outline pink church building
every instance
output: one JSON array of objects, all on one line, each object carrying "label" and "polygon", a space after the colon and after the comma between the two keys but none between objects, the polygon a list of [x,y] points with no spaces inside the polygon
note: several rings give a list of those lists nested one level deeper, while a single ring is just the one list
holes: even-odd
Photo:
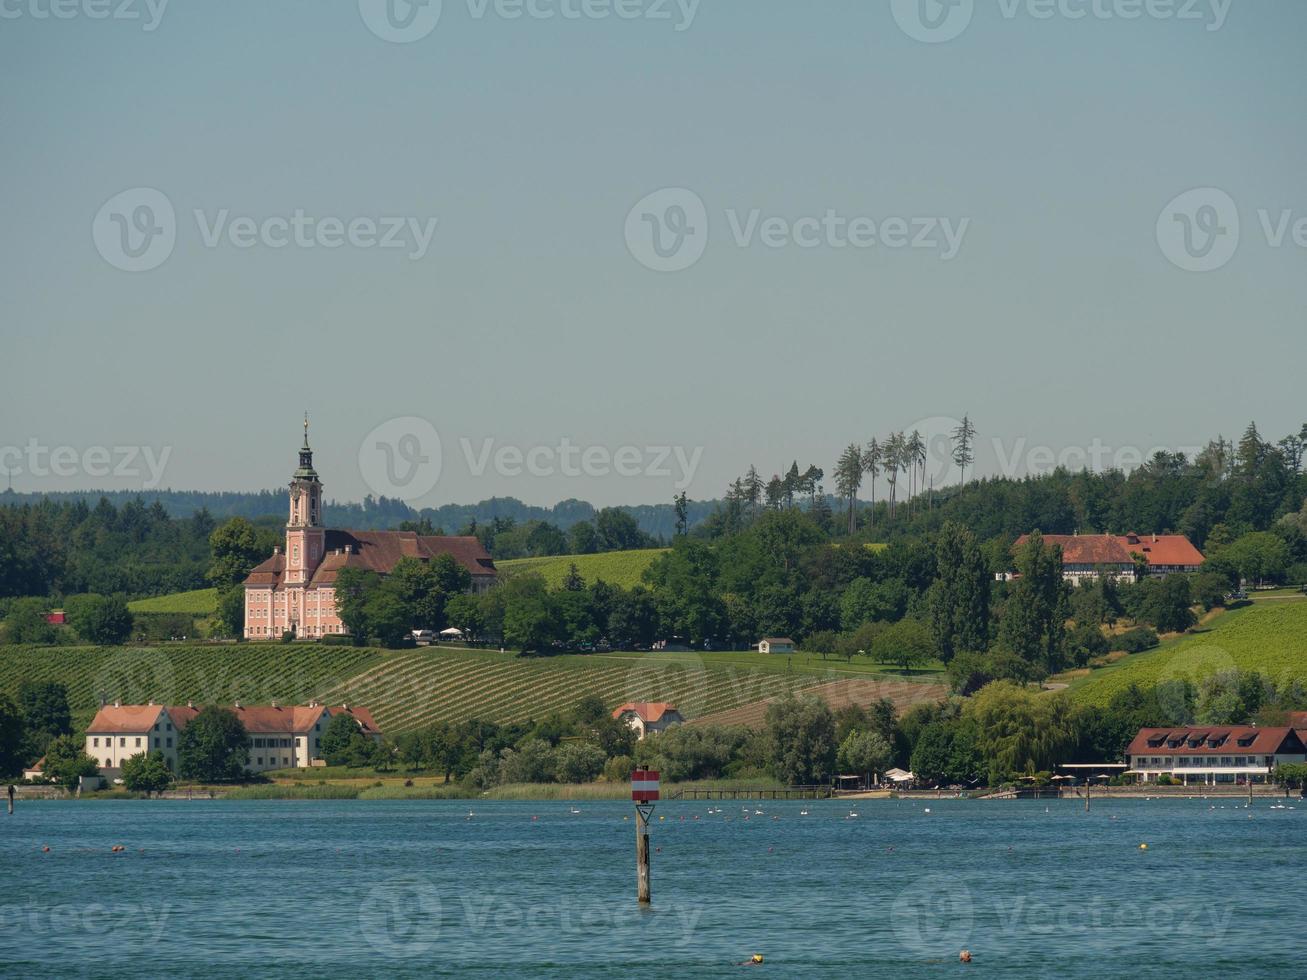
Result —
[{"label": "pink church building", "polygon": [[276,548],[273,555],[254,569],[245,580],[245,638],[250,639],[278,639],[288,630],[304,640],[348,632],[335,611],[335,577],[342,568],[353,567],[388,574],[402,557],[427,561],[447,553],[470,572],[473,592],[483,592],[495,585],[497,573],[493,561],[476,537],[421,536],[408,531],[344,531],[324,528],[322,514],[322,485],[313,466],[306,419],[303,445],[299,451],[299,464],[289,485],[289,515],[284,549]]}]

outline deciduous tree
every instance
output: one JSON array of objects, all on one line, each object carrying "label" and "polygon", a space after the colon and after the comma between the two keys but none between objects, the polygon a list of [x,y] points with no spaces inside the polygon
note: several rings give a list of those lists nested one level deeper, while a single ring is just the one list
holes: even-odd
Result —
[{"label": "deciduous tree", "polygon": [[156,752],[135,754],[122,762],[121,773],[124,787],[131,792],[162,792],[172,784],[173,775],[162,755]]},{"label": "deciduous tree", "polygon": [[242,722],[232,711],[211,705],[202,709],[180,732],[178,738],[178,771],[181,778],[204,782],[227,782],[237,780],[243,776],[249,761],[249,736]]}]

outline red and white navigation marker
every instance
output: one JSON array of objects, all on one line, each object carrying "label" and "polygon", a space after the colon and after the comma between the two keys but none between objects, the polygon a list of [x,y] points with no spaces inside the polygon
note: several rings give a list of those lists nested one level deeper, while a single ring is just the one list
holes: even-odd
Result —
[{"label": "red and white navigation marker", "polygon": [[632,796],[637,814],[636,827],[637,851],[637,890],[638,902],[642,905],[648,905],[651,900],[649,854],[648,822],[655,803],[659,798],[659,772],[655,770],[636,769],[632,774]]},{"label": "red and white navigation marker", "polygon": [[642,770],[638,769],[632,772],[632,800],[637,803],[648,803],[657,801],[659,797],[659,785],[660,773],[655,770]]}]

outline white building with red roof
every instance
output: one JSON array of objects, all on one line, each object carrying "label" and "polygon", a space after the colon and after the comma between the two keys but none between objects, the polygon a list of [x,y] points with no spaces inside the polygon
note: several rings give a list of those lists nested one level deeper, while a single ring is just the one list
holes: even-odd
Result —
[{"label": "white building with red roof", "polygon": [[624,722],[635,731],[638,739],[642,739],[648,734],[660,732],[675,724],[683,723],[684,719],[674,705],[664,702],[628,702],[614,709],[611,716],[616,720]]},{"label": "white building with red roof", "polygon": [[287,631],[307,640],[348,632],[337,613],[335,597],[335,577],[342,568],[357,568],[386,575],[405,557],[425,562],[447,554],[469,572],[472,592],[486,591],[498,580],[493,560],[475,536],[422,536],[410,531],[345,531],[324,528],[322,513],[322,485],[313,466],[306,417],[304,439],[290,487],[285,546],[251,571],[245,582],[245,637],[252,640],[280,638]]},{"label": "white building with red roof", "polygon": [[1163,773],[1185,784],[1212,785],[1227,783],[1265,783],[1277,765],[1307,761],[1307,748],[1300,733],[1290,726],[1195,726],[1141,729],[1126,749],[1127,774],[1138,776],[1141,782],[1155,783]]},{"label": "white building with red roof", "polygon": [[[343,713],[355,719],[361,734],[376,740],[382,735],[368,709],[349,705],[329,706],[313,702],[306,706],[282,706],[275,702],[268,706],[245,706],[238,702],[227,708],[243,723],[250,739],[248,771],[257,772],[275,769],[308,767],[319,757],[319,740],[333,717]],[[150,703],[146,705],[124,705],[116,701],[113,705],[102,705],[86,730],[85,750],[105,775],[116,776],[125,760],[140,753],[158,752],[173,771],[177,769],[178,735],[200,711],[193,703],[171,707]]]},{"label": "white building with red roof", "polygon": [[[1198,572],[1206,559],[1185,535],[1140,535],[1133,532],[1125,535],[1042,534],[1045,545],[1055,545],[1062,548],[1063,578],[1078,584],[1087,580],[1097,580],[1100,575],[1107,574],[1120,581],[1134,581],[1141,569],[1149,576],[1185,572]],[[1013,544],[1013,552],[1019,551],[1029,540],[1031,535],[1023,535]],[[1010,578],[1010,573],[999,578]]]}]

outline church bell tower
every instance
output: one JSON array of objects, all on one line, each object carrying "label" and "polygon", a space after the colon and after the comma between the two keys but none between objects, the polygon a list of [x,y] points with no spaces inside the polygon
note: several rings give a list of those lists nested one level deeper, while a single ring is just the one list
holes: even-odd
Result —
[{"label": "church bell tower", "polygon": [[322,485],[313,467],[312,454],[308,439],[308,417],[306,413],[304,421],[304,440],[299,452],[299,464],[289,485],[289,516],[286,535],[286,565],[285,584],[292,588],[306,585],[324,556],[325,531],[322,519]]}]

